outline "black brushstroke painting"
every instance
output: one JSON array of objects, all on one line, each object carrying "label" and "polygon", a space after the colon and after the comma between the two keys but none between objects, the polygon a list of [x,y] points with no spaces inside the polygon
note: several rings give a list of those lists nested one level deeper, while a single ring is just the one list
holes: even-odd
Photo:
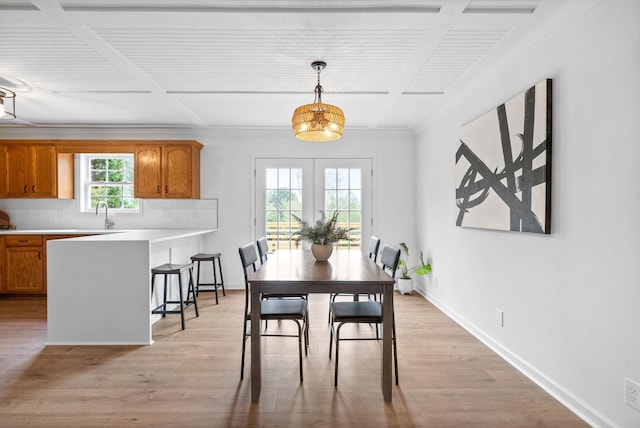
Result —
[{"label": "black brushstroke painting", "polygon": [[457,226],[550,234],[551,196],[551,119],[552,79],[546,79],[488,113],[467,124],[460,130],[459,147],[456,154],[456,181]]}]

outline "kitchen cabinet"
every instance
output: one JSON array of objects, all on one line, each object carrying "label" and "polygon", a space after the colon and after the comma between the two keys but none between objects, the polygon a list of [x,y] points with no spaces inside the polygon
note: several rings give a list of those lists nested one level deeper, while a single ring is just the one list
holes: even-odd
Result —
[{"label": "kitchen cabinet", "polygon": [[6,190],[5,186],[6,180],[6,168],[3,167],[6,165],[6,146],[0,146],[0,198],[4,198]]},{"label": "kitchen cabinet", "polygon": [[138,198],[198,199],[200,195],[200,154],[201,144],[153,144],[151,145],[139,145],[135,146],[134,159],[135,164],[134,195]]},{"label": "kitchen cabinet", "polygon": [[13,235],[4,237],[4,272],[2,284],[2,292],[9,294],[42,294],[46,293],[45,277],[45,262],[43,240],[43,235]]},{"label": "kitchen cabinet", "polygon": [[3,147],[1,158],[3,167],[0,177],[4,185],[0,196],[8,198],[73,198],[73,156],[68,154],[57,155],[56,145],[42,144],[11,144]]},{"label": "kitchen cabinet", "polygon": [[31,234],[27,235],[7,235],[0,238],[0,295],[20,294],[45,295],[47,291],[46,277],[47,241],[58,239],[81,237],[89,234],[69,234],[47,235]]}]

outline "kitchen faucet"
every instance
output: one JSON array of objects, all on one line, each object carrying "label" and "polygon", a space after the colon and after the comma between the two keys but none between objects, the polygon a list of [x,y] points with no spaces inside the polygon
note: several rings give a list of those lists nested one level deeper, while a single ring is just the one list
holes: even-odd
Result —
[{"label": "kitchen faucet", "polygon": [[104,201],[98,201],[96,205],[96,215],[98,215],[99,209],[101,205],[104,206],[105,210],[105,229],[109,229],[114,225],[113,221],[109,219],[108,214],[108,206],[106,202]]}]

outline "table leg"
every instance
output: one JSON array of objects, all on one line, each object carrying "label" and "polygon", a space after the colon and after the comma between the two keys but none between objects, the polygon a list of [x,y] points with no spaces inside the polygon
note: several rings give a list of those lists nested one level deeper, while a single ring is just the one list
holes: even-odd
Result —
[{"label": "table leg", "polygon": [[252,284],[251,291],[251,401],[256,404],[259,400],[261,389],[261,322],[260,287]]},{"label": "table leg", "polygon": [[383,338],[382,363],[382,390],[385,403],[386,402],[392,402],[392,376],[393,370],[392,347],[392,331],[393,309],[393,285],[390,286],[384,286],[383,295],[383,305],[382,309],[383,317],[383,326],[382,330]]}]

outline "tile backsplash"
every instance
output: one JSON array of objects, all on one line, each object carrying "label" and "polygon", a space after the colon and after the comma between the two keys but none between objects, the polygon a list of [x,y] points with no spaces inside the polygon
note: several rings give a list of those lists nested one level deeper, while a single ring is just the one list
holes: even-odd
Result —
[{"label": "tile backsplash", "polygon": [[[141,200],[141,212],[137,214],[115,214],[109,213],[109,217],[113,220],[115,229],[218,229],[218,199],[182,200],[148,200]],[[78,200],[38,199],[0,199],[0,210],[4,211],[9,215],[11,224],[15,225],[18,230],[33,229],[70,228],[97,229],[104,228],[104,212],[101,208],[99,215],[92,213],[80,213]]]}]

